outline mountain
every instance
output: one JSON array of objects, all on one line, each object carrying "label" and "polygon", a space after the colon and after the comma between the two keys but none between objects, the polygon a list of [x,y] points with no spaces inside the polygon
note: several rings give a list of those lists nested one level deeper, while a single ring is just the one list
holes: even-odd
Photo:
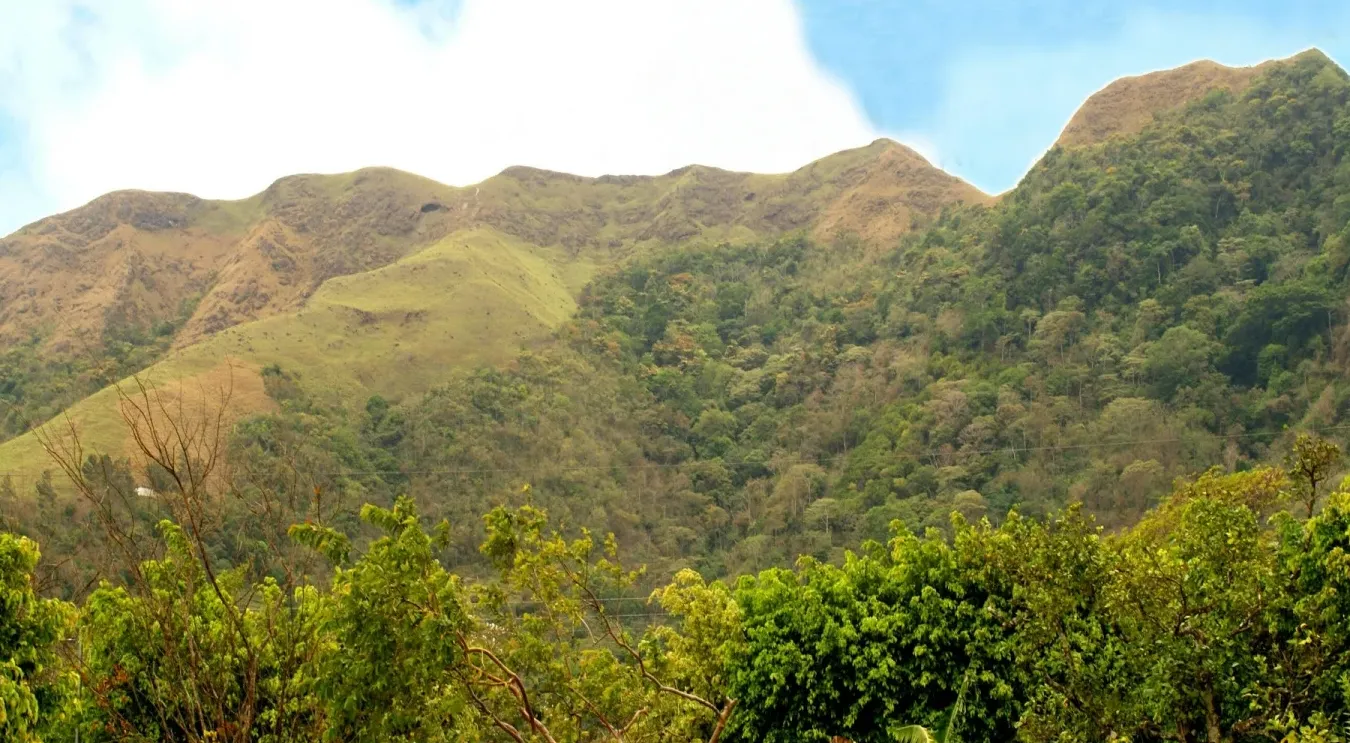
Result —
[{"label": "mountain", "polygon": [[[658,177],[626,176],[587,178],[516,166],[478,185],[456,188],[390,169],[369,169],[339,176],[294,175],[241,202],[212,202],[181,194],[119,192],[22,229],[0,242],[0,338],[14,344],[31,339],[33,357],[58,360],[105,357],[109,338],[165,347],[148,376],[190,388],[229,379],[238,412],[265,408],[258,372],[267,364],[279,364],[343,399],[361,399],[372,392],[395,396],[429,388],[445,368],[506,361],[524,344],[540,342],[575,310],[575,296],[597,270],[629,255],[690,240],[743,242],[803,230],[823,241],[851,233],[878,244],[893,240],[955,202],[984,203],[988,197],[894,141],[879,140],[863,148],[837,153],[785,175],[758,175],[692,165]],[[114,392],[107,388],[70,412],[94,441],[117,452]],[[0,448],[0,469],[35,464],[43,459],[31,440]],[[60,409],[60,391],[30,410],[38,421]],[[86,394],[139,367],[130,362],[96,385],[85,379]]]},{"label": "mountain", "polygon": [[643,244],[668,244],[699,236],[715,239],[777,234],[813,226],[817,233],[852,232],[888,239],[908,231],[913,217],[931,217],[945,204],[986,199],[978,190],[932,167],[912,150],[885,139],[866,147],[830,156],[784,176],[765,176],[692,166],[658,177],[609,176],[592,179],[516,166],[474,187],[456,188],[390,169],[370,169],[337,176],[294,176],[278,180],[262,193],[238,202],[205,201],[188,195],[130,191],[108,194],[81,208],[37,222],[0,241],[0,339],[12,342],[40,333],[49,351],[68,352],[82,339],[119,326],[146,327],[175,319],[185,301],[197,302],[176,333],[175,346],[184,347],[230,326],[296,309],[326,280],[386,266],[457,232],[484,227],[531,245],[562,248],[570,261],[583,254],[595,258]]},{"label": "mountain", "polygon": [[[1011,509],[1038,516],[1077,502],[1111,529],[1134,523],[1177,478],[1219,462],[1229,469],[1251,468],[1279,456],[1295,429],[1338,430],[1350,407],[1350,336],[1343,308],[1349,298],[1350,78],[1322,54],[1307,54],[1267,66],[1239,92],[1220,88],[1089,147],[1052,147],[1017,187],[993,203],[889,142],[842,153],[783,176],[746,175],[693,167],[655,178],[581,178],[516,167],[476,188],[447,189],[386,170],[282,183],[278,191],[334,199],[320,213],[279,217],[275,203],[307,204],[300,196],[258,201],[253,221],[276,220],[297,236],[324,234],[309,265],[337,266],[298,305],[195,337],[196,309],[164,335],[180,343],[147,372],[177,394],[194,396],[231,384],[240,420],[230,433],[230,455],[255,481],[249,488],[304,505],[314,492],[352,524],[360,504],[410,494],[428,517],[450,522],[448,559],[476,565],[480,517],[489,505],[525,498],[565,524],[611,531],[658,575],[689,565],[716,576],[790,562],[799,553],[830,559],[862,538],[885,539],[891,522],[942,528],[952,511],[999,520]],[[68,409],[92,447],[118,456],[128,450],[114,390],[105,389]],[[0,446],[16,495],[35,492],[33,474],[50,465],[30,434]],[[60,508],[34,517],[55,555],[79,553]],[[424,184],[394,188],[401,196],[366,197],[369,181]],[[253,559],[238,535],[219,547],[230,561]],[[348,220],[331,216],[351,201],[383,205]],[[257,525],[242,515],[223,519],[247,535]],[[342,244],[344,224],[367,225]],[[41,483],[44,504],[62,501]],[[830,241],[842,232],[868,237]]]},{"label": "mountain", "polygon": [[[745,176],[744,191],[689,186],[741,177],[693,167],[668,176],[650,220],[630,225],[610,216],[630,203],[570,209],[579,182],[635,194],[652,180],[584,180],[518,168],[502,189],[533,196],[540,209],[409,237],[407,209],[451,219],[455,193],[401,202],[370,218],[345,259],[352,271],[323,280],[301,305],[191,339],[192,301],[145,333],[114,325],[102,341],[112,369],[131,368],[185,343],[154,368],[161,379],[197,374],[185,392],[229,382],[228,359],[249,355],[235,392],[251,397],[218,448],[191,408],[180,418],[171,394],[160,418],[189,425],[156,459],[63,452],[81,498],[50,482],[0,477],[0,649],[7,704],[0,739],[285,740],[890,740],[960,735],[969,740],[1340,740],[1350,709],[1346,555],[1350,541],[1350,75],[1318,53],[1266,65],[1239,90],[1220,86],[1087,146],[1055,146],[1003,197],[921,211],[904,150],[851,154],[892,172],[841,183],[846,164],[780,177]],[[33,340],[7,350],[0,392],[42,391],[91,371]],[[320,212],[298,235],[325,228],[321,256],[349,222]],[[870,206],[890,192],[911,195],[869,234]],[[72,410],[96,423],[117,401],[95,397]],[[779,184],[775,205],[759,210],[766,183]],[[211,208],[186,201],[184,224]],[[842,227],[867,239],[830,239]]]},{"label": "mountain", "polygon": [[1132,525],[1180,478],[1215,465],[1241,471],[1280,459],[1297,431],[1317,430],[1341,442],[1350,408],[1350,326],[1344,309],[1350,299],[1350,76],[1322,56],[1306,55],[1267,67],[1241,94],[1223,90],[1158,115],[1140,130],[1088,147],[1053,147],[1017,187],[994,203],[954,207],[885,248],[847,241],[823,246],[809,234],[717,245],[694,242],[635,254],[593,276],[549,341],[502,363],[446,372],[430,391],[343,409],[280,368],[264,382],[278,409],[241,425],[235,450],[261,472],[292,472],[290,461],[303,461],[307,481],[265,477],[266,489],[302,498],[311,485],[343,509],[408,493],[432,520],[448,519],[452,563],[476,565],[482,512],[501,502],[540,505],[561,523],[610,531],[658,576],[691,566],[706,575],[732,575],[788,563],[801,553],[832,561],[862,539],[886,539],[895,520],[914,530],[948,527],[951,513],[999,521],[1011,510],[1042,517],[1075,502],[1110,530]]}]

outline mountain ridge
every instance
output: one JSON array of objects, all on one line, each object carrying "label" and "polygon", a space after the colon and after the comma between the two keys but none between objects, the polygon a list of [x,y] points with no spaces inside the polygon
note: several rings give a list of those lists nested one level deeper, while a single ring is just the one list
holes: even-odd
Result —
[{"label": "mountain ridge", "polygon": [[[204,200],[189,194],[126,190],[103,195],[85,205],[35,222],[0,240],[0,339],[12,341],[43,330],[55,341],[50,348],[59,353],[71,337],[102,334],[111,318],[147,326],[170,318],[173,301],[154,301],[150,294],[161,288],[180,303],[199,290],[201,304],[184,323],[174,346],[183,347],[232,325],[296,308],[326,279],[386,265],[459,229],[487,226],[541,246],[560,245],[570,250],[609,250],[637,243],[684,241],[712,227],[775,233],[810,227],[817,214],[830,213],[824,232],[859,229],[891,238],[908,230],[910,211],[896,177],[916,179],[911,195],[917,210],[930,216],[946,202],[988,200],[988,195],[935,168],[903,145],[879,139],[866,146],[829,155],[783,175],[752,174],[691,165],[660,176],[580,176],[515,165],[478,184],[457,188],[393,168],[373,167],[336,175],[300,174],[281,177],[256,195],[233,201]],[[57,287],[41,280],[47,253],[61,254],[60,274],[107,277],[130,271],[136,275],[116,286]],[[59,310],[67,330],[44,328],[43,305]],[[878,229],[875,213],[896,199],[893,223]],[[849,190],[841,204],[823,190]],[[137,292],[136,279],[148,279],[153,286]],[[644,189],[626,198],[617,189]],[[164,277],[185,273],[165,287]],[[592,192],[567,193],[569,185]],[[879,171],[900,167],[900,174]]]},{"label": "mountain ridge", "polygon": [[[764,175],[687,165],[663,175],[582,177],[518,165],[471,187],[453,187],[390,168],[368,168],[341,175],[296,175],[280,178],[252,198],[231,202],[208,202],[189,195],[119,192],[26,228],[0,242],[0,340],[47,332],[47,349],[59,348],[63,326],[67,344],[107,335],[110,327],[153,325],[172,339],[173,354],[146,373],[162,381],[199,377],[229,358],[257,391],[262,368],[278,365],[348,403],[375,393],[391,397],[422,391],[449,368],[505,363],[519,349],[544,342],[574,310],[582,287],[605,268],[648,250],[690,242],[742,244],[802,232],[818,243],[853,234],[865,245],[886,246],[958,203],[990,204],[996,199],[933,166],[911,149],[885,138],[811,162],[787,174]],[[73,297],[52,297],[55,285],[31,281],[32,268],[48,268],[65,277],[83,259],[96,280],[71,284]],[[30,438],[0,445],[0,467],[34,469],[43,460]],[[1166,95],[1136,96],[1131,120],[1153,120],[1190,87],[1164,86]],[[107,431],[116,407],[96,406],[91,403],[69,408],[82,425]],[[950,311],[942,321],[957,324],[964,313]],[[1083,107],[1102,109],[1100,94]],[[116,441],[98,443],[117,452]]]},{"label": "mountain ridge", "polygon": [[1200,59],[1178,67],[1118,78],[1089,96],[1068,121],[1055,142],[1055,146],[1070,147],[1092,146],[1112,138],[1136,133],[1152,121],[1157,114],[1177,109],[1217,89],[1227,89],[1236,94],[1242,92],[1257,76],[1277,65],[1292,64],[1303,58],[1315,57],[1330,61],[1321,50],[1313,47],[1286,58],[1269,60],[1250,66],[1227,66],[1208,59]]},{"label": "mountain ridge", "polygon": [[[828,155],[786,174],[739,173],[694,164],[660,176],[582,177],[518,165],[473,186],[455,187],[391,168],[373,167],[336,175],[297,174],[276,179],[260,193],[237,201],[210,201],[190,195],[128,190],[105,195],[80,208],[35,223],[0,241],[0,343],[40,337],[36,353],[57,359],[101,356],[97,339],[163,339],[172,351],[144,373],[162,383],[211,377],[226,359],[239,375],[241,413],[267,405],[258,376],[264,366],[278,363],[349,399],[424,390],[447,367],[505,362],[521,347],[545,340],[573,311],[582,286],[599,270],[636,253],[695,240],[740,243],[806,230],[823,243],[849,233],[873,243],[890,242],[953,203],[988,203],[988,195],[937,168],[900,143],[880,138],[863,147]],[[106,443],[116,406],[106,393],[72,409],[72,417]],[[23,461],[41,460],[30,441]]]}]

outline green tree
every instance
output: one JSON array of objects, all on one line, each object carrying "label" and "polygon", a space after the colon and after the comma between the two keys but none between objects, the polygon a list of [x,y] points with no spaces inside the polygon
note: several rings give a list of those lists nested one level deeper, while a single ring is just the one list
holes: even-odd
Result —
[{"label": "green tree", "polygon": [[105,582],[86,600],[80,616],[82,651],[78,669],[90,700],[93,728],[107,731],[113,740],[260,741],[279,743],[313,740],[320,729],[303,670],[316,652],[313,591],[304,590],[289,598],[270,577],[250,586],[243,567],[220,571],[201,562],[186,530],[166,520],[158,526],[166,547],[164,557],[136,565],[137,579],[126,587]]},{"label": "green tree", "polygon": [[[468,648],[471,667],[477,668],[468,685],[478,709],[500,728],[512,710],[534,710],[536,732],[548,740],[593,740],[636,741],[679,740],[717,742],[722,738],[738,702],[724,685],[728,659],[738,645],[740,614],[725,587],[707,584],[691,573],[681,573],[674,582],[651,597],[680,621],[679,628],[653,628],[643,640],[628,631],[613,605],[623,606],[643,571],[626,569],[619,560],[613,535],[598,543],[587,530],[572,541],[547,528],[546,515],[535,508],[495,509],[484,518],[489,532],[482,549],[498,570],[498,579],[480,589],[480,618],[499,632],[480,634],[481,649]],[[529,596],[529,608],[518,610],[510,604],[512,598]]]},{"label": "green tree", "polygon": [[1350,548],[1350,497],[1343,487],[1331,495],[1324,510],[1305,522],[1286,517],[1280,523],[1279,567],[1286,582],[1278,598],[1278,611],[1272,613],[1271,626],[1280,643],[1282,662],[1276,664],[1258,700],[1262,707],[1276,712],[1278,725],[1294,734],[1296,740],[1312,739],[1313,730],[1300,731],[1301,726],[1319,728],[1319,715],[1325,723],[1341,720],[1350,703],[1345,681],[1350,678],[1350,575],[1346,569],[1346,555]]},{"label": "green tree", "polygon": [[1179,388],[1186,386],[1196,386],[1211,369],[1210,361],[1214,351],[1214,342],[1201,332],[1185,326],[1177,326],[1167,329],[1158,341],[1150,345],[1145,355],[1144,373],[1154,385],[1157,396],[1165,400],[1173,399]]},{"label": "green tree", "polygon": [[319,548],[340,562],[332,581],[331,596],[320,611],[323,637],[331,649],[320,658],[314,689],[322,704],[327,722],[326,740],[458,740],[466,731],[454,728],[456,719],[462,716],[468,701],[457,688],[465,657],[465,633],[471,623],[462,605],[459,579],[445,571],[434,555],[435,540],[422,529],[411,500],[400,498],[391,510],[368,505],[362,509],[361,518],[382,532],[355,563],[345,568],[346,540],[333,533],[299,526],[292,531],[306,543]]},{"label": "green tree", "polygon": [[57,645],[69,638],[74,616],[73,608],[58,600],[40,598],[34,590],[33,573],[39,561],[39,550],[31,540],[11,534],[0,532],[0,739],[17,743],[37,743],[53,739],[47,733],[70,722],[64,718],[68,684],[58,663]]},{"label": "green tree", "polygon": [[1341,450],[1335,443],[1304,433],[1300,433],[1296,438],[1291,452],[1286,459],[1286,465],[1294,482],[1299,498],[1305,506],[1305,517],[1311,520],[1318,498],[1318,486],[1324,483],[1341,460]]},{"label": "green tree", "polygon": [[971,526],[955,517],[956,540],[950,545],[934,531],[924,538],[908,535],[895,537],[888,552],[874,544],[861,555],[848,553],[841,567],[803,558],[798,571],[772,570],[741,579],[736,594],[744,612],[745,649],[736,666],[730,687],[744,706],[737,722],[746,739],[770,741],[826,740],[835,735],[861,742],[889,740],[897,728],[915,724],[940,731],[959,699],[963,711],[956,730],[964,739],[1009,739],[1018,716],[1020,682],[1011,661],[1009,628],[1001,620],[1013,587],[984,558],[995,535],[987,525]]},{"label": "green tree", "polygon": [[1255,739],[1270,721],[1271,711],[1251,704],[1251,697],[1273,674],[1276,659],[1262,622],[1280,593],[1272,530],[1262,526],[1262,517],[1287,497],[1288,482],[1281,471],[1267,468],[1231,475],[1208,472],[1180,489],[1122,538],[1118,546],[1118,577],[1105,586],[1114,620],[1129,647],[1151,649],[1144,663],[1131,662],[1136,672],[1127,677],[1129,708],[1136,715],[1135,730],[1118,730],[1118,734],[1153,734],[1167,739],[1221,741]]}]

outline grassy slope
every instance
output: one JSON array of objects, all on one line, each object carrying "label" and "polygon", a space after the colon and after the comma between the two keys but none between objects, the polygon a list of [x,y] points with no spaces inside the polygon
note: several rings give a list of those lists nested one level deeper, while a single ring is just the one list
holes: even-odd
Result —
[{"label": "grassy slope", "polygon": [[368,272],[331,279],[316,292],[303,310],[232,328],[184,351],[181,356],[211,358],[237,356],[301,372],[303,380],[315,389],[330,390],[344,398],[372,393],[394,396],[428,387],[444,365],[492,363],[508,358],[523,343],[541,339],[576,308],[572,296],[593,272],[592,263],[562,261],[554,249],[538,248],[485,228],[457,233],[391,265]]},{"label": "grassy slope", "polygon": [[[236,326],[180,351],[148,370],[143,377],[173,394],[184,389],[193,405],[218,405],[224,389],[231,389],[229,410],[234,414],[267,408],[259,371],[272,362],[299,373],[303,383],[340,401],[360,401],[373,392],[395,397],[431,386],[449,365],[491,364],[509,359],[521,345],[541,341],[576,309],[573,297],[596,270],[588,260],[566,260],[557,249],[534,247],[485,227],[453,235],[386,267],[326,281],[302,310]],[[113,388],[108,388],[71,409],[71,418],[89,449],[119,454],[130,451]],[[24,481],[50,465],[36,437],[27,435],[0,445],[0,469]],[[123,389],[133,389],[134,380],[122,380]]]}]

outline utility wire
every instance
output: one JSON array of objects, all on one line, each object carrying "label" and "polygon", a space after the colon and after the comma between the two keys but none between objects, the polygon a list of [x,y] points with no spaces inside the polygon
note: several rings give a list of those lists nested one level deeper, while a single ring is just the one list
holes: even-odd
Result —
[{"label": "utility wire", "polygon": [[[646,602],[649,599],[642,597],[604,597],[606,598],[588,599],[584,600],[583,603],[589,603],[593,601],[605,602],[634,601]],[[520,600],[518,601],[509,601],[504,603],[507,605],[515,606],[532,605],[542,605],[547,602],[540,600]]]}]

